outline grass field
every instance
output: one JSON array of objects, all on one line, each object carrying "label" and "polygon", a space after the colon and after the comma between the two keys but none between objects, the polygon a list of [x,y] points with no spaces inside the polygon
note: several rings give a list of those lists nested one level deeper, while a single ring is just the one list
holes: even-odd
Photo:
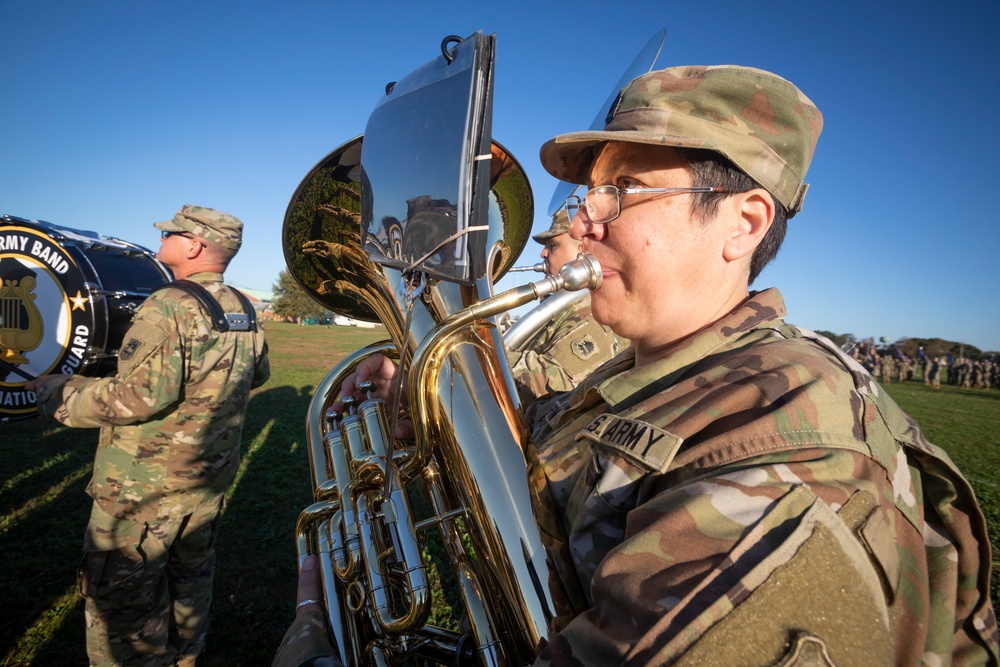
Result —
[{"label": "grass field", "polygon": [[[220,531],[213,617],[204,664],[210,667],[267,665],[294,614],[295,584],[294,523],[300,511],[312,501],[303,424],[312,390],[339,359],[366,343],[384,337],[382,330],[268,324],[272,372],[271,382],[253,393],[245,426],[243,464],[229,496]],[[75,573],[90,506],[84,490],[89,478],[97,437],[97,430],[67,429],[50,422],[31,420],[1,426],[0,469],[0,596],[4,609],[0,627],[0,666],[86,666],[82,604],[76,596]],[[936,392],[914,382],[888,386],[889,393],[922,424],[930,439],[947,449],[973,485],[986,513],[995,554],[1000,534],[1000,393],[946,388]],[[999,570],[993,566],[993,600],[997,605]]]},{"label": "grass field", "polygon": [[907,382],[902,384],[892,383],[886,389],[902,408],[919,422],[928,439],[948,452],[954,462],[971,483],[985,516],[993,553],[993,566],[991,574],[991,596],[995,609],[1000,609],[1000,392],[993,390],[965,389],[944,385],[939,391],[926,387],[920,382]]}]

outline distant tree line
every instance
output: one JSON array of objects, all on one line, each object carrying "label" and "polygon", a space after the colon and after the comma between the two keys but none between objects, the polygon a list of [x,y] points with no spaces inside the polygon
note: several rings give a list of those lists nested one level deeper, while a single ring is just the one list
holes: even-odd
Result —
[{"label": "distant tree line", "polygon": [[309,295],[295,280],[286,269],[279,272],[278,282],[272,285],[274,297],[273,308],[275,315],[284,319],[299,322],[309,321],[314,322],[322,322],[332,317],[332,313]]}]

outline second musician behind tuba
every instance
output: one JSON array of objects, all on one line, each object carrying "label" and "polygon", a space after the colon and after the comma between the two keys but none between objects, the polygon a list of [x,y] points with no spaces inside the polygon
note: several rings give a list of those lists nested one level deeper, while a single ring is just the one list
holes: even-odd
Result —
[{"label": "second musician behind tuba", "polygon": [[[522,404],[571,390],[588,375],[627,346],[627,341],[615,335],[610,328],[599,323],[592,317],[589,291],[563,293],[573,300],[561,303],[557,311],[546,314],[546,321],[535,329],[534,335],[514,347],[506,336],[509,363]],[[565,207],[553,214],[550,228],[532,237],[542,247],[541,254],[544,274],[552,275],[582,252],[581,242],[569,235],[569,220]],[[545,308],[546,302],[559,298],[557,294],[545,298],[538,309]],[[531,312],[524,317],[533,317]]]}]

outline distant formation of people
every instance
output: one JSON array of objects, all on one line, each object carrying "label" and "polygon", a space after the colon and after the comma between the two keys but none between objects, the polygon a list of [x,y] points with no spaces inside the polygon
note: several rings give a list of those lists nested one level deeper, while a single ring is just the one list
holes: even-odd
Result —
[{"label": "distant formation of people", "polygon": [[879,350],[874,344],[862,343],[851,349],[852,356],[884,385],[892,382],[921,381],[927,386],[938,389],[944,384],[964,388],[987,389],[1000,389],[1000,355],[993,354],[977,359],[947,355],[926,355],[921,348],[915,360],[894,347]]}]

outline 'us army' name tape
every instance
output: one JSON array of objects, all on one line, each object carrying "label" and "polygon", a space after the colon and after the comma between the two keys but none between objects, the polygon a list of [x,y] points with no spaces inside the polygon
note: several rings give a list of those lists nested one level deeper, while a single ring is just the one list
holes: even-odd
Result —
[{"label": "'us army' name tape", "polygon": [[652,470],[665,471],[673,459],[684,439],[644,421],[607,414],[602,414],[596,418],[585,428],[580,437],[590,440],[615,451],[643,466]]}]

